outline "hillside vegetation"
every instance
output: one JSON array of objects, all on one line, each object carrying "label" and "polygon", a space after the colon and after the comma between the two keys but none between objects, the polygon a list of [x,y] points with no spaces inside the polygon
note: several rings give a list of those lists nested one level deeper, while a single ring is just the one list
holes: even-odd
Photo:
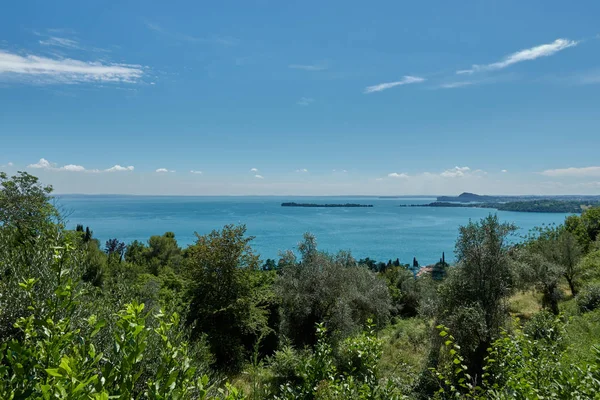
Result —
[{"label": "hillside vegetation", "polygon": [[320,251],[315,237],[307,232],[294,250],[283,253],[279,260],[260,260],[243,225],[231,225],[198,237],[195,243],[182,249],[171,231],[127,244],[115,238],[101,244],[83,220],[74,231],[66,229],[64,220],[52,202],[51,189],[23,171],[12,177],[0,172],[0,399],[398,399],[455,398],[490,399],[599,398],[600,388],[600,208],[591,208],[567,218],[562,226],[538,228],[517,245],[511,238],[517,227],[500,221],[495,215],[467,223],[456,232],[455,265],[449,266],[444,259],[417,277],[399,260],[386,264],[354,259],[348,251],[331,254]]}]

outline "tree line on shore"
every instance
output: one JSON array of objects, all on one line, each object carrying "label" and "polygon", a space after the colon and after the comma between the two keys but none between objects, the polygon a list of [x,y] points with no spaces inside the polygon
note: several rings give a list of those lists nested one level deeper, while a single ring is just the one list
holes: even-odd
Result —
[{"label": "tree line on shore", "polygon": [[454,265],[448,265],[443,254],[439,262],[419,276],[399,260],[379,264],[371,259],[356,260],[345,250],[334,254],[319,251],[315,237],[307,232],[295,249],[282,253],[280,259],[261,261],[243,225],[230,225],[197,238],[195,243],[182,249],[171,232],[126,244],[114,238],[102,244],[93,236],[93,228],[80,225],[69,231],[51,199],[52,189],[23,171],[12,177],[0,172],[0,398],[123,399],[262,399],[547,398],[594,398],[600,387],[600,208],[587,209],[581,216],[569,216],[562,225],[536,229],[521,243],[510,240],[517,227],[501,221],[494,215],[462,225],[457,236]]}]

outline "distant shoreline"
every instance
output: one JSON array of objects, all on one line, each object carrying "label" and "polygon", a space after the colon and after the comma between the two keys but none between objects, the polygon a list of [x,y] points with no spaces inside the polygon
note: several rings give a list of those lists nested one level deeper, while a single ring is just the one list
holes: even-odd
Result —
[{"label": "distant shoreline", "polygon": [[438,201],[426,204],[419,204],[401,205],[398,207],[438,207],[443,208],[447,207],[462,208],[484,208],[495,209],[500,211],[523,212],[546,213],[581,213],[587,208],[600,205],[599,201],[561,200],[530,200],[528,201],[514,201],[503,203],[496,202],[488,203],[465,203]]}]

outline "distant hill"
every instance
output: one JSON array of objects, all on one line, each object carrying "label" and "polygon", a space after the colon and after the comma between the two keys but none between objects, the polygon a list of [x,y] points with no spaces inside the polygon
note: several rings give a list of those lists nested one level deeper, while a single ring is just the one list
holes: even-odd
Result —
[{"label": "distant hill", "polygon": [[[600,206],[600,200],[565,200],[543,199],[531,199],[527,201],[493,202],[469,202],[468,204],[464,202],[445,202],[439,201],[427,204],[419,204],[409,205],[412,207],[453,207],[476,208],[490,208],[504,211],[527,212],[556,213],[580,213],[587,208]],[[408,205],[401,205],[402,208]],[[479,196],[480,198],[487,196]]]},{"label": "distant hill", "polygon": [[439,196],[435,201],[440,202],[476,203],[504,203],[513,202],[536,201],[544,200],[563,201],[600,201],[600,196],[594,195],[546,195],[548,196],[538,195],[512,196],[499,196],[481,195],[465,192],[457,196]]},{"label": "distant hill", "polygon": [[501,201],[498,196],[491,196],[474,194],[474,193],[465,192],[457,196],[443,196],[437,197],[437,201],[442,202],[459,202],[463,203],[476,202],[494,202]]}]

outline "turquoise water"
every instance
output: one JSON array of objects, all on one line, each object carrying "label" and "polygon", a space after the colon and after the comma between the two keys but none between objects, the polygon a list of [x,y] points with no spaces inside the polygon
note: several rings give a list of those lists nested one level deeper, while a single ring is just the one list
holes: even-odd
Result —
[{"label": "turquoise water", "polygon": [[[152,235],[173,231],[180,245],[187,245],[195,240],[194,232],[204,234],[228,224],[246,224],[248,234],[256,237],[251,244],[262,258],[276,258],[280,251],[294,248],[301,239],[304,232],[311,232],[316,236],[319,248],[326,251],[351,250],[356,258],[368,257],[378,260],[398,259],[409,264],[415,256],[421,264],[437,262],[443,250],[451,260],[459,226],[468,223],[469,219],[480,219],[495,210],[460,208],[397,207],[402,204],[430,203],[434,198],[413,198],[385,199],[362,197],[197,197],[171,196],[88,196],[70,195],[57,197],[57,201],[72,228],[79,223],[92,228],[95,237],[104,242],[110,238],[116,238],[127,243],[136,240],[145,241]],[[535,226],[552,223],[561,223],[567,214],[501,212],[497,214],[502,220],[518,224],[521,235]],[[279,206],[284,201],[319,203],[347,203],[373,204],[374,208],[300,208]]]}]

